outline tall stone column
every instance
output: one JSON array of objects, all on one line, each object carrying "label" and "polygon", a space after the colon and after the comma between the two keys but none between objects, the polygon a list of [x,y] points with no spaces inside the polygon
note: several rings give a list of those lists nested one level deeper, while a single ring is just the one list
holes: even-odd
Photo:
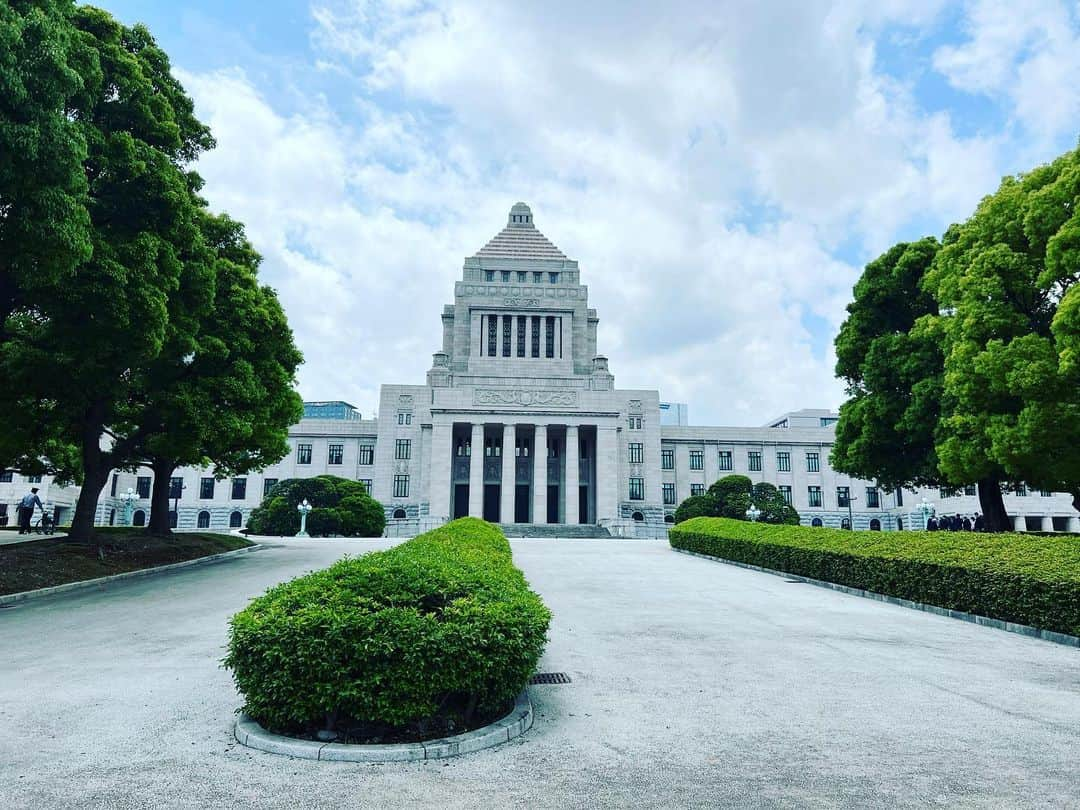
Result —
[{"label": "tall stone column", "polygon": [[548,459],[547,436],[547,426],[537,424],[535,428],[535,434],[533,454],[533,473],[532,496],[533,505],[532,516],[532,524],[545,524],[547,520],[547,481],[548,477],[547,464]]},{"label": "tall stone column", "polygon": [[484,479],[483,472],[485,455],[484,442],[484,423],[472,423],[469,486],[469,516],[483,518],[483,499]]},{"label": "tall stone column", "polygon": [[430,480],[429,514],[433,518],[449,520],[452,482],[451,478],[452,454],[452,424],[434,423],[432,429],[432,439],[430,463]]},{"label": "tall stone column", "polygon": [[564,523],[571,525],[580,523],[579,512],[579,433],[577,425],[568,425],[566,429],[566,441],[564,483]]},{"label": "tall stone column", "polygon": [[516,426],[512,424],[504,424],[503,433],[500,519],[500,523],[514,523],[516,484],[516,454],[515,450],[516,438]]},{"label": "tall stone column", "polygon": [[619,478],[617,439],[617,428],[613,425],[597,425],[596,478],[597,489],[596,500],[596,513],[598,522],[607,521],[617,518],[618,500],[618,489],[621,485]]}]

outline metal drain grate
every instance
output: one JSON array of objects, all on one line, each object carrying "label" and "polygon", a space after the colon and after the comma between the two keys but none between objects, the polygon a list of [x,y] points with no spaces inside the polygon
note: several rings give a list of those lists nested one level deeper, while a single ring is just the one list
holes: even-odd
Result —
[{"label": "metal drain grate", "polygon": [[548,684],[564,684],[571,683],[571,678],[565,673],[560,672],[556,673],[535,673],[529,680],[529,685]]}]

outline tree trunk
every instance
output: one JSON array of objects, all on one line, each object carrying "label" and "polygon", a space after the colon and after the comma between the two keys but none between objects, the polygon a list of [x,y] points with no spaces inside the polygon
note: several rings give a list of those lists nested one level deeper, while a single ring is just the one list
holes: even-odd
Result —
[{"label": "tree trunk", "polygon": [[146,534],[167,536],[171,534],[169,500],[171,477],[176,468],[176,464],[170,459],[155,459],[152,464],[153,476],[150,517]]},{"label": "tree trunk", "polygon": [[991,532],[1003,532],[1012,530],[1012,525],[1005,509],[999,480],[995,477],[989,477],[978,481],[978,494],[986,531]]},{"label": "tree trunk", "polygon": [[83,481],[72,522],[69,536],[73,539],[85,541],[89,544],[92,539],[96,511],[101,491],[105,484],[111,471],[111,465],[100,447],[100,424],[96,432],[92,424],[84,428],[82,448]]}]

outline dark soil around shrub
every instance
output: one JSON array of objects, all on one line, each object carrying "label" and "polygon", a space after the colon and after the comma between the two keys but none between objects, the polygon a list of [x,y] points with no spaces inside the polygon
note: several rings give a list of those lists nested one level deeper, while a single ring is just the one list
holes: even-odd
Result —
[{"label": "dark soil around shrub", "polygon": [[[394,744],[423,742],[461,734],[483,727],[499,720],[511,712],[515,704],[509,703],[495,711],[486,712],[476,711],[468,723],[463,719],[467,709],[467,699],[449,700],[443,711],[433,717],[396,727],[372,723],[366,723],[348,718],[337,718],[334,729],[338,735],[332,742],[351,744]],[[318,729],[294,729],[273,729],[274,733],[305,740],[318,740]]]},{"label": "dark soil around shrub", "polygon": [[170,536],[148,536],[140,530],[112,529],[96,532],[94,545],[69,541],[65,538],[53,538],[0,546],[0,595],[16,593],[181,562],[254,545],[245,539],[229,535],[193,533],[177,533]]}]

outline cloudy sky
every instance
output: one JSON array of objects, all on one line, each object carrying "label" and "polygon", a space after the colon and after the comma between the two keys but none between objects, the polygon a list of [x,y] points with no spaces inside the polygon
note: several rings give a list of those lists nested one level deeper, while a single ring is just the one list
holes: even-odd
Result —
[{"label": "cloudy sky", "polygon": [[704,0],[549,2],[405,0],[101,0],[123,22],[145,22],[167,51],[219,146],[199,162],[211,204],[243,221],[264,259],[262,277],[279,291],[306,360],[298,382],[306,399],[346,399],[371,416],[381,382],[420,383],[441,340],[440,307],[449,301],[463,261],[503,226],[513,201],[530,203],[538,228],[579,264],[600,319],[600,340],[620,388],[659,388],[663,399],[688,402],[693,424],[758,424],[787,409],[838,406],[844,393],[833,375],[832,343],[861,265],[896,241],[937,233],[967,214],[1004,174],[1025,170],[1074,146],[1080,133],[1080,4],[1073,0],[835,0]]}]

